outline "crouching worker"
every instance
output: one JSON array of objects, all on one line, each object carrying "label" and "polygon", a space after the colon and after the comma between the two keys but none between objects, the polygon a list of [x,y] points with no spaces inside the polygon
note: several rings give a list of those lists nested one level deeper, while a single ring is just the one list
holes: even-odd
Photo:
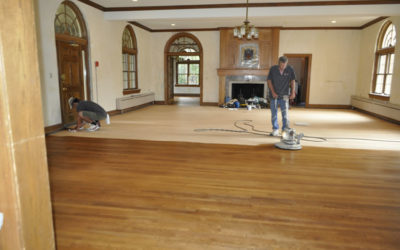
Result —
[{"label": "crouching worker", "polygon": [[92,132],[98,130],[100,127],[100,120],[106,120],[106,123],[109,124],[109,117],[106,111],[98,104],[91,101],[83,101],[71,96],[68,101],[70,109],[75,109],[77,116],[76,118],[77,122],[76,126],[71,130],[73,131],[78,130],[82,130],[85,123],[91,124],[87,130]]}]

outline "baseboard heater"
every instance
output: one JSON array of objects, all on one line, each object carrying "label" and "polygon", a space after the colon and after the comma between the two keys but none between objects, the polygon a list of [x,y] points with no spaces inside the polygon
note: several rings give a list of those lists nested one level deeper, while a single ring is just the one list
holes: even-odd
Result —
[{"label": "baseboard heater", "polygon": [[378,100],[366,98],[358,96],[352,96],[351,99],[351,103],[353,107],[360,109],[384,118],[388,118],[395,121],[400,121],[400,105],[393,104],[389,102]]},{"label": "baseboard heater", "polygon": [[132,108],[140,106],[145,104],[154,103],[155,99],[155,95],[152,91],[148,93],[134,94],[127,96],[121,97],[116,99],[116,109],[121,111]]}]

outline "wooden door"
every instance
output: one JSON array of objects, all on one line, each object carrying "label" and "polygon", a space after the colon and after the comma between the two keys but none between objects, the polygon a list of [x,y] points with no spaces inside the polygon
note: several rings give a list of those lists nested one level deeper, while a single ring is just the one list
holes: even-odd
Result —
[{"label": "wooden door", "polygon": [[166,99],[167,104],[173,104],[174,102],[174,57],[172,56],[168,56],[167,61],[168,61],[167,70],[168,79],[167,94],[167,101]]},{"label": "wooden door", "polygon": [[81,45],[59,41],[57,41],[58,64],[59,74],[60,100],[61,103],[62,117],[63,124],[67,124],[71,123],[75,121],[75,116],[71,109],[69,108],[68,99],[73,96],[80,99],[84,99],[84,87],[83,70],[82,53],[82,49]]}]

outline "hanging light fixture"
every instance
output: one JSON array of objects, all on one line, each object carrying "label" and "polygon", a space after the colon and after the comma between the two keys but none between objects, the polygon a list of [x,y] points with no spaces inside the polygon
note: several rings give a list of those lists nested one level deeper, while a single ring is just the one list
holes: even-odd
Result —
[{"label": "hanging light fixture", "polygon": [[241,39],[244,37],[248,39],[249,40],[253,38],[257,39],[259,35],[257,28],[254,27],[254,25],[250,25],[250,23],[248,20],[248,1],[250,0],[247,0],[246,5],[246,18],[245,20],[241,26],[235,27],[233,31],[234,37]]}]

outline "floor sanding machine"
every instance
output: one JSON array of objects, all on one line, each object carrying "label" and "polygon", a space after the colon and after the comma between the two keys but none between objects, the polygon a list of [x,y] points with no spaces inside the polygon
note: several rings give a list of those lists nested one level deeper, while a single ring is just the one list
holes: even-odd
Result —
[{"label": "floor sanding machine", "polygon": [[302,147],[300,143],[300,142],[304,135],[303,133],[297,134],[295,130],[296,129],[290,128],[286,129],[282,132],[282,133],[280,142],[279,142],[274,145],[278,148],[288,150],[300,150]]}]

